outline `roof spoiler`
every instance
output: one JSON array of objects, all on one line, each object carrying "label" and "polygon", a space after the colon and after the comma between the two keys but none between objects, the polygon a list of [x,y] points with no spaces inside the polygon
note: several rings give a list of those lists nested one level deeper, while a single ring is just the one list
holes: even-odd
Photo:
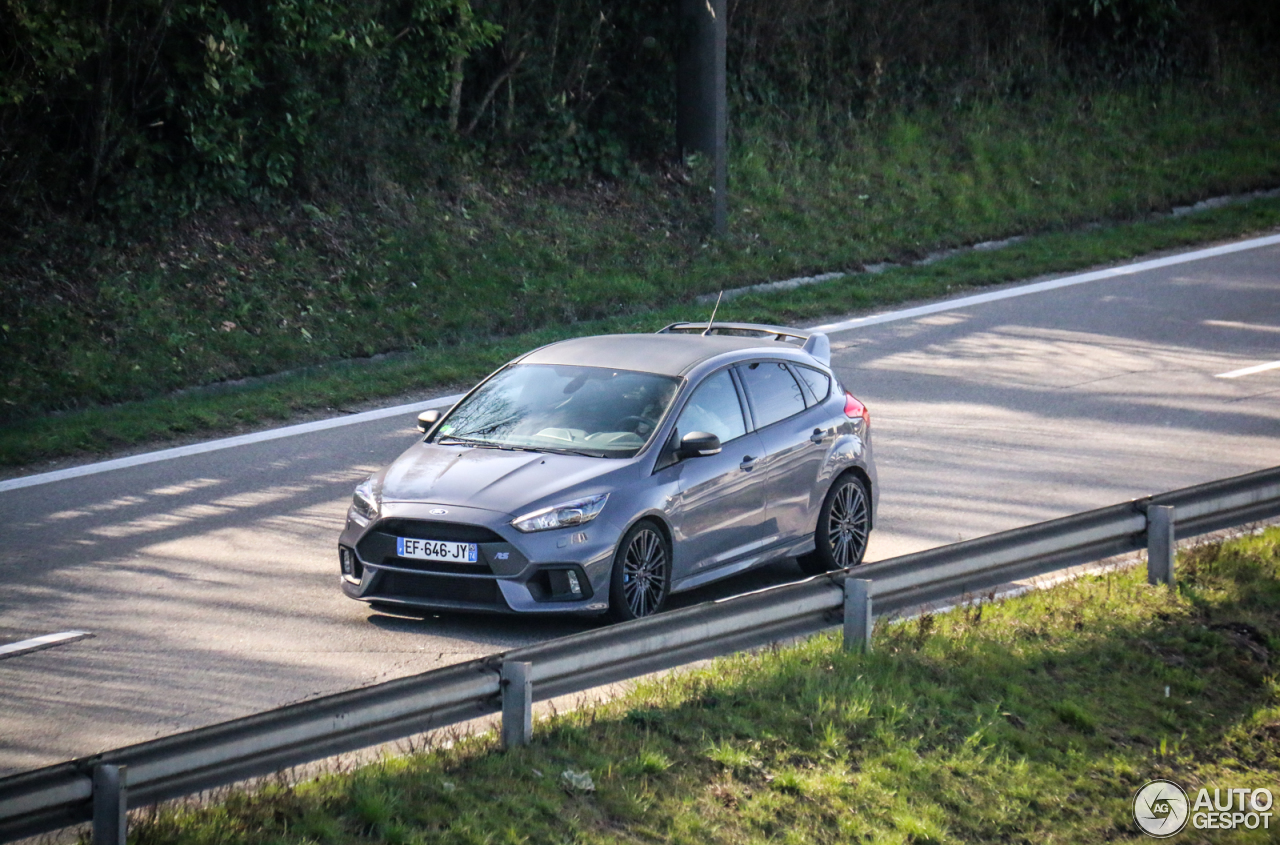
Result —
[{"label": "roof spoiler", "polygon": [[798,345],[806,352],[826,366],[830,366],[830,342],[825,334],[801,329],[761,324],[722,322],[677,322],[660,329],[657,333],[703,334],[753,337]]},{"label": "roof spoiler", "polygon": [[825,366],[830,366],[831,362],[831,351],[829,338],[826,334],[819,332],[815,332],[809,336],[804,345],[803,349]]}]

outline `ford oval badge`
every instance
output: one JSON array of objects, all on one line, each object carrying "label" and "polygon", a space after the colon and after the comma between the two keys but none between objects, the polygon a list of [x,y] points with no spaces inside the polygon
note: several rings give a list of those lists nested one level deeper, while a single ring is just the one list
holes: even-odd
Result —
[{"label": "ford oval badge", "polygon": [[448,510],[443,508],[434,508],[428,512],[432,515],[444,515],[448,513]]}]

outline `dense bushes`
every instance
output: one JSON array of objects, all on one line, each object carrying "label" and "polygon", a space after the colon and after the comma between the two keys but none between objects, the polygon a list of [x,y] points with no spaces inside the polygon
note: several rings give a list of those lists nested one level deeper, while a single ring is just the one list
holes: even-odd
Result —
[{"label": "dense bushes", "polygon": [[[862,116],[886,104],[892,106],[922,102],[961,104],[978,97],[1022,97],[1062,83],[1111,85],[1127,77],[1160,82],[1179,72],[1205,70],[1210,63],[1208,44],[1218,31],[1230,39],[1233,14],[1206,0],[985,0],[977,3],[952,0],[896,0],[892,2],[842,2],[838,0],[737,0],[731,20],[731,56],[737,72],[732,74],[744,101],[789,109],[799,104],[816,105],[830,112]],[[1254,3],[1244,17],[1273,17],[1263,3]]]},{"label": "dense bushes", "polygon": [[[674,60],[680,38],[674,0],[141,0],[0,0],[0,222],[14,224],[40,210],[109,211],[127,220],[158,209],[179,214],[214,198],[367,187],[383,178],[410,179],[444,139],[559,181],[598,172],[615,176],[671,153]],[[1267,0],[786,0],[730,0],[730,73],[741,123],[758,110],[866,117],[887,106],[957,104],[984,97],[1021,97],[1067,82],[1164,81],[1178,75],[1214,80],[1227,62],[1274,72],[1280,10]]]},{"label": "dense bushes", "polygon": [[[1064,88],[1104,88],[1133,82],[1218,81],[1224,67],[1248,64],[1270,79],[1275,75],[1280,41],[1280,6],[1267,0],[805,0],[729,0],[729,74],[738,126],[750,125],[758,114],[779,111],[791,119],[802,113],[863,118],[888,108],[969,104],[976,99],[1026,98]],[[502,37],[470,62],[465,104],[479,134],[510,152],[539,155],[569,125],[593,132],[632,152],[672,151],[672,66],[679,39],[674,0],[476,0],[476,12],[503,25]],[[498,81],[508,101],[484,95]]]},{"label": "dense bushes", "polygon": [[675,60],[681,32],[670,0],[0,0],[0,370],[6,374],[0,425],[53,410],[148,397],[174,389],[305,365],[627,312],[738,284],[921,254],[929,249],[1149,211],[1219,193],[1277,184],[1280,5],[1261,0],[729,0],[733,223],[729,238],[708,244],[697,209],[707,196],[701,168],[672,164]]},{"label": "dense bushes", "polygon": [[670,153],[674,113],[674,69],[679,30],[675,16],[676,0],[475,0],[476,13],[501,25],[502,37],[493,45],[477,52],[469,64],[464,96],[464,133],[503,160],[525,164],[542,176],[560,180],[593,174],[620,175],[634,162],[650,162]]},{"label": "dense bushes", "polygon": [[146,210],[160,199],[165,210],[188,208],[214,197],[241,196],[327,178],[367,150],[369,141],[421,129],[449,101],[460,60],[476,48],[495,40],[497,27],[473,15],[466,0],[381,0],[353,3],[336,0],[78,0],[4,0],[0,5],[0,200],[8,217],[33,203],[92,208],[96,202],[126,213]]}]

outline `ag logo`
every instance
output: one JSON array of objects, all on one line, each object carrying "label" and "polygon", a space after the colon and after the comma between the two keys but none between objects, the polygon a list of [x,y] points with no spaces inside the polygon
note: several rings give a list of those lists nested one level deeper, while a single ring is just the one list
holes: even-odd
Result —
[{"label": "ag logo", "polygon": [[1170,837],[1182,830],[1188,821],[1189,811],[1189,802],[1186,794],[1180,786],[1168,780],[1154,780],[1143,785],[1134,796],[1133,805],[1133,815],[1140,828],[1149,835],[1158,838]]}]

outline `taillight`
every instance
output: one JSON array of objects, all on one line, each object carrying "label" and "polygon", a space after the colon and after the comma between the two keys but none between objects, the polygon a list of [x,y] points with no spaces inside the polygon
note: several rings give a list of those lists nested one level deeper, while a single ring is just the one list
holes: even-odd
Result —
[{"label": "taillight", "polygon": [[850,419],[861,418],[864,422],[865,427],[869,427],[870,423],[870,414],[869,410],[866,406],[850,393],[845,391],[846,401],[844,411],[845,415]]}]

